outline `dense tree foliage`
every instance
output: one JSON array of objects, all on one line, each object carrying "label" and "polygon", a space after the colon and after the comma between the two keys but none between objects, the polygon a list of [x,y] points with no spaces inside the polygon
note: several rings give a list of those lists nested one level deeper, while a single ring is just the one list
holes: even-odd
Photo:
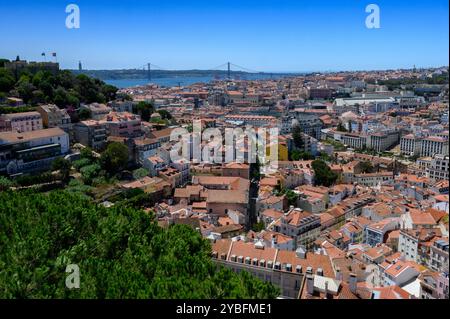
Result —
[{"label": "dense tree foliage", "polygon": [[3,176],[0,176],[0,191],[4,191],[9,189],[9,188],[14,186],[14,182],[13,182],[9,179]]},{"label": "dense tree foliage", "polygon": [[[237,274],[228,269],[217,267],[210,258],[211,249],[209,242],[203,239],[199,233],[184,225],[178,225],[165,229],[159,228],[150,214],[120,205],[109,208],[95,205],[78,194],[65,191],[51,192],[47,194],[37,194],[30,191],[11,192],[0,192],[0,298],[275,298],[278,294],[278,290],[244,272]],[[78,264],[80,272],[80,289],[67,289],[65,285],[67,275],[65,271],[68,264]]]},{"label": "dense tree foliage", "polygon": [[292,151],[291,151],[289,155],[290,155],[290,159],[293,161],[304,160],[310,160],[314,159],[314,157],[310,152],[302,151],[296,149]]},{"label": "dense tree foliage", "polygon": [[27,69],[22,70],[16,75],[9,70],[0,65],[0,93],[5,93],[11,96],[15,96],[23,99],[26,104],[35,105],[41,103],[53,103],[61,108],[74,107],[78,107],[80,103],[89,103],[96,102],[103,103],[115,99],[117,88],[107,84],[100,80],[91,78],[83,74],[75,75],[71,72],[67,70],[62,70],[55,74],[48,71],[41,70],[34,73]]},{"label": "dense tree foliage", "polygon": [[133,176],[135,179],[139,179],[149,175],[150,171],[145,168],[142,167],[142,168],[137,169],[133,171]]},{"label": "dense tree foliage", "polygon": [[89,109],[85,108],[81,108],[78,112],[77,114],[80,121],[83,121],[89,119],[91,116],[91,111]]},{"label": "dense tree foliage", "polygon": [[162,120],[163,119],[171,120],[172,118],[172,117],[171,113],[166,110],[158,110],[158,112],[161,116]]},{"label": "dense tree foliage", "polygon": [[364,161],[360,163],[361,167],[361,172],[364,173],[371,173],[375,171],[374,167],[372,163],[368,161]]},{"label": "dense tree foliage", "polygon": [[82,167],[81,166],[80,171],[84,183],[89,185],[93,183],[94,179],[98,177],[100,174],[101,168],[99,164],[95,163],[94,164],[90,164]]},{"label": "dense tree foliage", "polygon": [[141,119],[144,121],[150,121],[150,118],[153,112],[154,112],[154,108],[152,104],[147,102],[142,101],[135,105],[133,105],[133,113],[140,115]]},{"label": "dense tree foliage", "polygon": [[312,166],[315,174],[314,178],[316,185],[320,185],[328,187],[333,185],[336,181],[338,177],[338,175],[330,169],[330,168],[324,161],[320,160],[315,160],[312,162]]},{"label": "dense tree foliage", "polygon": [[24,106],[17,107],[9,106],[0,106],[0,114],[9,114],[18,113],[35,111],[36,109],[36,107]]},{"label": "dense tree foliage", "polygon": [[60,171],[59,172],[62,180],[66,182],[69,180],[71,167],[72,166],[70,161],[61,157],[53,161],[52,166],[52,170]]},{"label": "dense tree foliage", "polygon": [[[443,85],[448,84],[449,80],[449,76],[448,72],[444,72],[444,73],[423,79],[424,78],[411,77],[407,78],[393,79],[381,80],[377,80],[377,84],[387,86],[389,90],[392,90],[400,88],[403,86],[412,87],[416,85],[426,84],[433,85]],[[369,80],[368,83],[373,84],[375,83],[375,80]]]},{"label": "dense tree foliage", "polygon": [[15,82],[13,74],[10,71],[3,68],[0,68],[0,92],[8,92],[13,89]]},{"label": "dense tree foliage", "polygon": [[122,143],[116,142],[111,142],[107,147],[105,151],[101,155],[100,162],[103,169],[110,174],[115,174],[127,167],[128,159],[128,147]]},{"label": "dense tree foliage", "polygon": [[278,186],[275,192],[276,197],[277,196],[280,196],[285,195],[289,205],[297,206],[298,194],[292,190],[291,189],[283,188],[280,186]]},{"label": "dense tree foliage", "polygon": [[295,125],[292,130],[292,136],[294,141],[294,145],[296,149],[300,150],[304,150],[304,145],[303,134],[299,125]]},{"label": "dense tree foliage", "polygon": [[56,174],[52,174],[51,172],[43,172],[43,173],[32,175],[22,175],[13,179],[14,186],[23,187],[29,186],[46,183],[51,183],[56,181],[60,179],[60,176]]}]

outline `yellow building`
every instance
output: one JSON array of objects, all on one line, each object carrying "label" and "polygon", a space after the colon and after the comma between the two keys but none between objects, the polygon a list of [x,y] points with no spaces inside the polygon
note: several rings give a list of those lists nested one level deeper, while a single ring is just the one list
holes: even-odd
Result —
[{"label": "yellow building", "polygon": [[[287,161],[289,160],[288,155],[288,150],[286,141],[284,139],[283,141],[281,137],[279,138],[278,147],[278,160],[281,161]],[[266,146],[266,156],[270,158],[271,145],[270,144]]]}]

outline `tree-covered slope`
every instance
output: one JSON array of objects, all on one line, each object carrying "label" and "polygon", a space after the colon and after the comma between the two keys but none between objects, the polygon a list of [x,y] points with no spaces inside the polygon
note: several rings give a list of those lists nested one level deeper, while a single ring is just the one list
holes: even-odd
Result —
[{"label": "tree-covered slope", "polygon": [[[79,195],[61,191],[44,194],[8,191],[0,193],[0,298],[274,298],[279,293],[273,286],[262,282],[246,273],[236,274],[225,268],[218,270],[210,258],[210,244],[195,231],[182,224],[163,230],[144,212],[124,207],[105,208],[94,204]],[[65,282],[68,275],[65,271],[68,264],[78,264],[80,271],[80,289],[66,289]]]},{"label": "tree-covered slope", "polygon": [[91,103],[95,102],[104,103],[116,98],[117,88],[113,86],[109,85],[98,79],[91,78],[83,74],[75,75],[69,71],[65,70],[61,70],[54,74],[48,71],[41,70],[34,73],[26,68],[15,74],[6,68],[0,67],[0,101],[7,96],[12,96],[22,98],[25,103],[29,105],[37,105],[43,103],[53,103],[62,108],[77,107],[82,103]]}]

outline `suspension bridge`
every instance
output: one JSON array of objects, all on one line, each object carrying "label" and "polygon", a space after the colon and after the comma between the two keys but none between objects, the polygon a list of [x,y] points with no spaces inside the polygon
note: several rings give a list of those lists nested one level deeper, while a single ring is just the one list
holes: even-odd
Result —
[{"label": "suspension bridge", "polygon": [[[226,62],[214,67],[203,70],[192,70],[201,72],[200,71],[204,74],[208,74],[218,79],[225,75],[225,79],[231,80],[232,79],[236,79],[240,76],[233,77],[233,72],[242,72],[242,74],[248,73],[251,74],[256,74],[272,76],[274,74],[260,71],[254,70],[235,64],[231,62]],[[150,82],[154,77],[154,73],[157,71],[162,72],[160,71],[175,72],[181,70],[176,70],[159,66],[155,64],[149,62],[136,68],[138,70],[142,70]]]}]

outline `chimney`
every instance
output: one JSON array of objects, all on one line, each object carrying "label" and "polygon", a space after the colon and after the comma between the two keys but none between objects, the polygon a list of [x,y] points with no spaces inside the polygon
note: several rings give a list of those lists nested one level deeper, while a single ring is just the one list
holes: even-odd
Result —
[{"label": "chimney", "polygon": [[307,275],[306,278],[306,284],[307,292],[309,295],[313,295],[314,291],[314,277],[311,275]]},{"label": "chimney", "polygon": [[302,246],[301,246],[296,249],[296,256],[301,259],[305,259],[306,257],[306,249]]},{"label": "chimney", "polygon": [[343,277],[342,273],[339,266],[338,268],[337,266],[336,271],[336,279],[342,281]]},{"label": "chimney", "polygon": [[316,271],[316,274],[319,276],[323,276],[323,269],[322,268],[318,268]]},{"label": "chimney", "polygon": [[325,298],[328,299],[329,299],[330,295],[329,297],[328,286],[328,281],[325,281],[324,286],[324,290]]},{"label": "chimney", "polygon": [[357,279],[356,274],[352,273],[350,273],[349,280],[349,286],[352,293],[356,294],[357,284]]},{"label": "chimney", "polygon": [[274,248],[277,243],[276,235],[273,234],[271,240],[272,248]]}]

